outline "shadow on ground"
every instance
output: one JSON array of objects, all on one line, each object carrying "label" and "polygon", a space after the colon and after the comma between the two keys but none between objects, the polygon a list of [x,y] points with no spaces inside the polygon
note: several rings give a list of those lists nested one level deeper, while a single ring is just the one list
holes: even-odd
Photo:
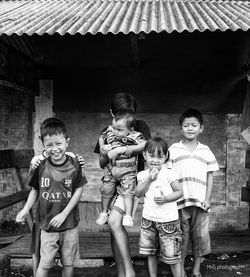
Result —
[{"label": "shadow on ground", "polygon": [[[201,271],[203,277],[234,277],[232,276],[249,277],[250,275],[250,253],[246,252],[244,253],[237,253],[214,255],[212,254],[205,257],[202,263]],[[106,260],[104,266],[100,267],[92,268],[76,268],[74,276],[77,277],[117,277],[115,265],[111,260]],[[134,260],[134,266],[136,273],[136,277],[147,277],[148,275],[147,264],[145,259],[141,259],[139,260]],[[12,271],[11,276],[26,277],[31,277],[32,273],[31,269],[19,268]],[[172,277],[169,266],[164,264],[160,262],[159,265],[158,277]],[[193,257],[188,255],[186,262],[185,267],[187,271],[187,277],[191,276]],[[49,272],[49,277],[54,277],[61,276],[61,269],[58,265]]]}]

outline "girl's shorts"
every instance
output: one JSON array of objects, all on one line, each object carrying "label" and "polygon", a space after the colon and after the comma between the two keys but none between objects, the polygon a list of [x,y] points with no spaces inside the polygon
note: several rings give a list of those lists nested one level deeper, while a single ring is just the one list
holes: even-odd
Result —
[{"label": "girl's shorts", "polygon": [[175,264],[181,262],[181,245],[182,237],[179,220],[168,222],[158,222],[152,221],[142,218],[141,223],[140,237],[139,246],[139,254],[150,256],[151,255],[159,255],[162,261],[167,264]]}]

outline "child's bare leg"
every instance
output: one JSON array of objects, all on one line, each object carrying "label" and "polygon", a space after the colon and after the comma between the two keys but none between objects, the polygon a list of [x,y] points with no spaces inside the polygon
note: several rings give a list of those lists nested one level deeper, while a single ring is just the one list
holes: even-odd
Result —
[{"label": "child's bare leg", "polygon": [[125,269],[123,261],[121,256],[116,242],[114,237],[111,231],[111,246],[113,254],[117,269],[117,273],[118,273],[117,277],[125,277]]},{"label": "child's bare leg", "polygon": [[176,263],[178,264],[170,264],[170,266],[172,273],[174,277],[178,277],[181,276],[182,272],[181,265],[181,263]]},{"label": "child's bare leg", "polygon": [[[123,262],[125,270],[125,277],[135,277],[135,273],[133,267],[129,249],[129,246],[128,235],[125,229],[122,225],[122,214],[115,210],[112,210],[109,216],[108,223],[110,227],[110,230],[117,246],[117,250],[119,251],[120,255],[115,258],[117,258],[121,257],[121,259]],[[117,276],[121,276],[123,275],[119,275]]]},{"label": "child's bare leg", "polygon": [[101,204],[102,208],[102,212],[99,215],[96,221],[96,225],[97,224],[101,226],[107,223],[108,217],[108,210],[112,200],[112,198],[108,198],[102,197],[102,201]]},{"label": "child's bare leg", "polygon": [[200,273],[200,269],[201,261],[202,257],[200,256],[194,256],[194,263],[193,270],[192,270],[194,275],[198,274]]},{"label": "child's bare leg", "polygon": [[40,257],[35,254],[32,254],[32,262],[33,272],[33,276],[36,277],[36,273],[39,265]]},{"label": "child's bare leg", "polygon": [[74,270],[73,265],[71,266],[64,266],[62,270],[62,277],[73,277],[73,272]]},{"label": "child's bare leg", "polygon": [[157,277],[157,267],[158,259],[156,255],[150,255],[152,256],[148,256],[148,265],[149,273],[150,277]]},{"label": "child's bare leg", "polygon": [[36,277],[47,277],[48,275],[49,269],[44,269],[40,267],[39,266],[36,273]]},{"label": "child's bare leg", "polygon": [[180,263],[181,269],[181,277],[184,277],[186,273],[185,270],[184,263],[185,265],[185,257],[186,256],[182,257],[181,264]]},{"label": "child's bare leg", "polygon": [[134,198],[129,197],[125,197],[124,200],[125,211],[125,215],[124,215],[122,223],[124,226],[133,227],[133,221],[132,216],[133,206]]},{"label": "child's bare leg", "polygon": [[128,215],[132,217],[133,206],[134,198],[133,198],[128,197],[124,198],[125,211],[126,215]]},{"label": "child's bare leg", "polygon": [[112,198],[106,198],[102,197],[101,205],[102,207],[102,212],[107,213],[111,202]]}]

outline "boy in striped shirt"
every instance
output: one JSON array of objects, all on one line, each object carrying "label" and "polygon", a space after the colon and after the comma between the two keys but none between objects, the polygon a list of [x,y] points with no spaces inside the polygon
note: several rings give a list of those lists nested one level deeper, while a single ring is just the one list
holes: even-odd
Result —
[{"label": "boy in striped shirt", "polygon": [[209,254],[211,251],[209,231],[209,212],[211,204],[211,197],[213,182],[213,172],[219,170],[217,162],[209,147],[198,142],[197,139],[199,135],[204,130],[202,114],[197,110],[193,109],[189,109],[180,116],[179,123],[181,128],[181,132],[183,136],[183,140],[178,143],[174,143],[169,149],[170,153],[170,163],[178,175],[180,184],[183,186],[183,197],[179,199],[177,203],[180,216],[183,235],[182,264],[182,277],[186,276],[184,268],[184,263],[187,252],[188,242],[189,234],[192,242],[192,249],[194,257],[194,264],[192,272],[192,277],[201,277],[200,268],[201,260],[202,256]]}]

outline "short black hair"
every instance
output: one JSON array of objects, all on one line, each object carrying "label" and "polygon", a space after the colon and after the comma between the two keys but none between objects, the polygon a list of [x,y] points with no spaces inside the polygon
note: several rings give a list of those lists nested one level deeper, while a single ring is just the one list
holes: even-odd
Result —
[{"label": "short black hair", "polygon": [[114,116],[115,121],[117,121],[121,119],[125,119],[126,121],[126,126],[130,131],[130,129],[135,127],[136,121],[134,114],[122,111],[117,113]]},{"label": "short black hair", "polygon": [[132,113],[132,114],[136,113],[137,107],[137,103],[133,95],[127,93],[121,92],[120,93],[116,93],[113,97],[111,101],[111,105],[110,106],[111,110],[114,115],[119,112],[123,112]]},{"label": "short black hair", "polygon": [[169,158],[169,153],[167,141],[162,138],[157,136],[152,138],[147,141],[144,150],[144,152],[149,152],[147,153],[154,154],[156,150],[157,151],[157,155],[160,156],[161,156],[162,152],[165,155],[167,155],[166,162]]},{"label": "short black hair", "polygon": [[50,136],[61,134],[67,139],[68,138],[66,128],[64,123],[60,120],[56,118],[49,118],[45,120],[44,120],[41,125],[40,128],[40,137],[43,143],[43,141],[45,136],[49,135]]},{"label": "short black hair", "polygon": [[191,108],[187,110],[182,113],[179,119],[179,122],[180,126],[181,126],[185,119],[188,118],[194,117],[195,118],[199,121],[200,125],[204,124],[203,123],[203,118],[202,114],[199,110]]}]

